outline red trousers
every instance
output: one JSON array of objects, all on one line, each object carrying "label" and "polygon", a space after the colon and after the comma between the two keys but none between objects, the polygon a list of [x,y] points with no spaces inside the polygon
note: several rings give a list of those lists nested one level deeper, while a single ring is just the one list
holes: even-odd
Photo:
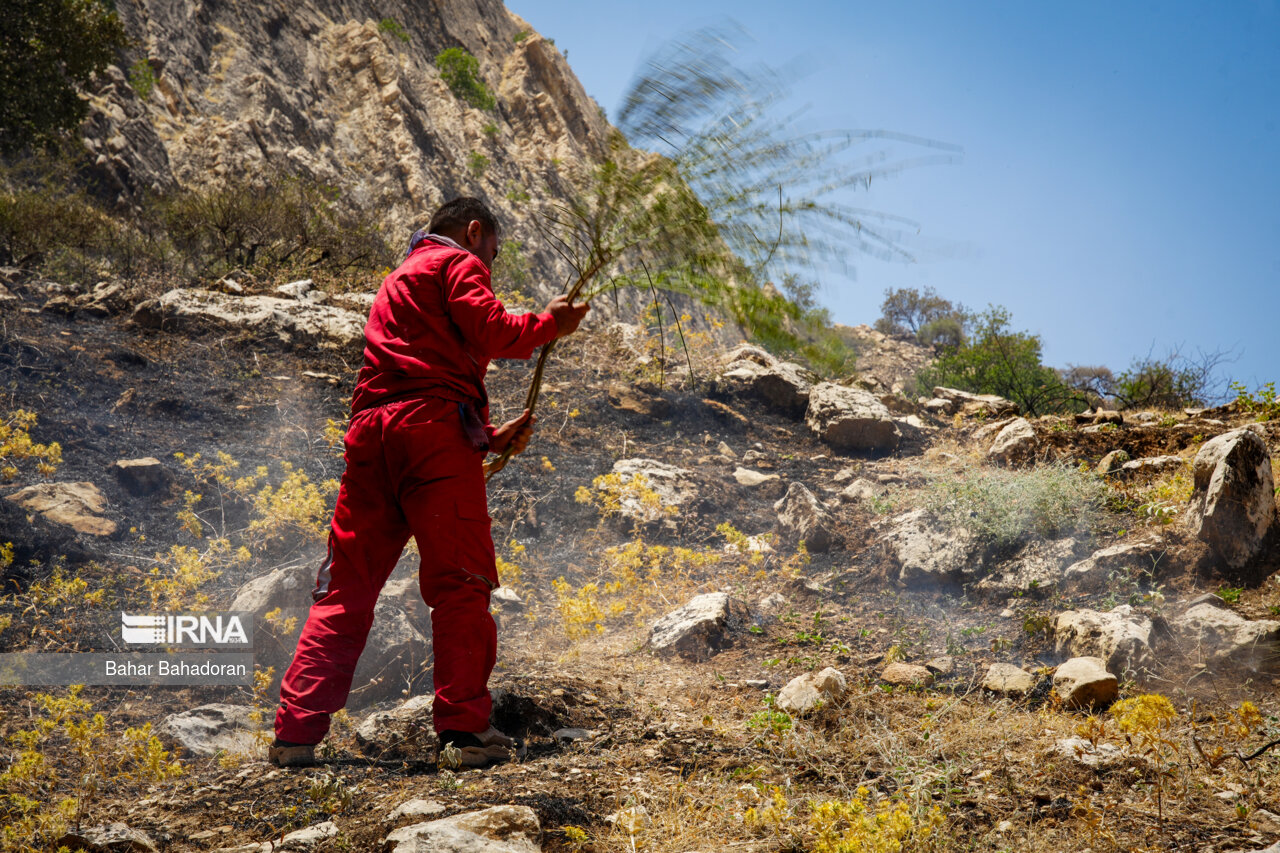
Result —
[{"label": "red trousers", "polygon": [[330,532],[328,557],[318,572],[311,607],[293,659],[282,680],[274,730],[278,739],[299,743],[318,743],[329,730],[330,715],[345,706],[356,664],[365,645],[378,595],[412,534],[421,554],[419,582],[424,601],[431,607],[435,695],[432,712],[435,730],[483,731],[490,726],[491,699],[486,686],[496,657],[496,629],[489,611],[490,592],[498,583],[482,465],[484,452],[475,450],[464,430],[456,402],[421,396],[363,410],[353,416],[345,438],[345,466]]}]

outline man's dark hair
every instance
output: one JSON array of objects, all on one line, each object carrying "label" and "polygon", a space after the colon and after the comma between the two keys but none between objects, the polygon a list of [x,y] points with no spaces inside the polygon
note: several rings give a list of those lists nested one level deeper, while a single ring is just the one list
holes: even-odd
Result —
[{"label": "man's dark hair", "polygon": [[430,233],[454,232],[465,229],[471,221],[479,221],[488,232],[498,234],[499,229],[497,220],[482,201],[473,197],[459,197],[447,202],[433,214],[428,227]]}]

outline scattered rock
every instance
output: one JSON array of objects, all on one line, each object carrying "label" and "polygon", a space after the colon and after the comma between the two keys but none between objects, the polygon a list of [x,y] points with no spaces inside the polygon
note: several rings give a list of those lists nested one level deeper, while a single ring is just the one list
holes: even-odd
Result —
[{"label": "scattered rock", "polygon": [[744,343],[724,356],[727,367],[720,377],[721,381],[731,389],[754,396],[780,411],[792,415],[802,413],[809,401],[810,392],[816,378],[811,372],[796,364],[779,360],[758,347]]},{"label": "scattered rock", "polygon": [[65,833],[56,844],[60,847],[65,846],[73,850],[82,850],[94,853],[152,853],[157,850],[155,843],[146,833],[132,828],[122,822],[114,822],[109,824],[85,828]]},{"label": "scattered rock", "polygon": [[742,467],[737,467],[732,475],[739,485],[756,490],[767,496],[772,496],[781,494],[786,485],[777,474],[768,474]]},{"label": "scattered rock", "polygon": [[1185,468],[1188,463],[1183,458],[1175,455],[1166,455],[1155,457],[1146,457],[1121,463],[1118,474],[1127,479],[1142,479],[1153,478]]},{"label": "scattered rock", "polygon": [[955,584],[973,568],[977,560],[976,549],[971,535],[962,529],[945,530],[933,520],[926,510],[916,510],[894,518],[891,530],[880,539],[899,567],[899,581],[909,586]]},{"label": "scattered rock", "polygon": [[141,303],[134,311],[131,322],[142,327],[198,331],[206,327],[233,330],[255,335],[270,335],[292,345],[358,351],[363,348],[365,316],[341,308],[285,298],[265,296],[235,296],[201,289],[173,289],[158,298]]},{"label": "scattered rock", "polygon": [[355,739],[363,754],[376,759],[423,758],[430,755],[436,745],[431,712],[432,696],[424,695],[412,697],[394,709],[370,714],[359,723],[355,731]]},{"label": "scattered rock", "polygon": [[989,668],[982,682],[982,688],[997,694],[1012,698],[1021,698],[1030,693],[1036,685],[1036,678],[1019,667],[1005,663],[993,663]]},{"label": "scattered rock", "polygon": [[274,293],[282,297],[298,300],[305,299],[312,293],[313,283],[312,279],[303,279],[280,285],[274,289]]},{"label": "scattered rock", "polygon": [[785,712],[794,715],[801,715],[811,712],[821,704],[826,707],[840,702],[848,693],[848,686],[844,675],[838,670],[828,667],[817,673],[807,673],[793,679],[781,690],[776,698],[776,706]]},{"label": "scattered rock", "polygon": [[560,746],[566,746],[578,741],[587,740],[594,738],[598,735],[597,731],[581,728],[560,728],[553,732],[552,736]]},{"label": "scattered rock", "polygon": [[138,459],[119,460],[112,464],[111,469],[124,488],[135,496],[147,496],[168,491],[174,480],[172,473],[157,459],[152,456]]},{"label": "scattered rock", "polygon": [[745,629],[750,617],[748,607],[722,591],[697,595],[685,605],[660,619],[652,628],[649,643],[651,648],[662,654],[676,654],[689,660],[704,661],[733,644],[734,637]]},{"label": "scattered rock", "polygon": [[899,662],[890,663],[880,674],[881,680],[889,684],[901,686],[919,686],[928,687],[933,683],[934,675],[927,667],[918,665]]},{"label": "scattered rock", "polygon": [[130,295],[124,283],[116,281],[103,281],[97,283],[91,292],[77,297],[74,304],[77,309],[94,316],[103,317],[121,313],[132,307]]},{"label": "scattered rock", "polygon": [[885,489],[864,479],[857,479],[840,491],[839,496],[840,500],[849,503],[871,502],[885,494]]},{"label": "scattered rock", "polygon": [[1105,707],[1118,697],[1118,679],[1107,670],[1105,661],[1098,657],[1084,656],[1070,659],[1058,667],[1053,676],[1053,686],[1067,708],[1078,709],[1089,709]]},{"label": "scattered rock", "polygon": [[1036,540],[1027,545],[1013,557],[997,564],[983,577],[970,587],[976,596],[987,599],[999,599],[1017,596],[1043,597],[1053,594],[1061,584],[1065,567],[1073,564],[1078,557],[1076,540],[1068,539],[1046,541]]},{"label": "scattered rock", "polygon": [[925,663],[925,667],[931,672],[938,676],[948,676],[954,673],[955,667],[955,660],[950,656],[944,655],[931,659]]},{"label": "scattered rock", "polygon": [[504,612],[517,612],[525,609],[525,603],[518,593],[505,585],[492,591],[490,597],[491,605]]},{"label": "scattered rock", "polygon": [[736,459],[737,455],[727,443],[723,441],[720,441],[717,446],[717,453],[730,459]]},{"label": "scattered rock", "polygon": [[[1020,415],[1020,410],[1016,403],[996,395],[975,394],[959,390],[936,386],[933,390],[933,399],[926,403],[926,408],[937,409],[946,414],[953,414],[960,412],[967,416],[1002,417],[1008,415]],[[943,406],[930,405],[942,400]]]},{"label": "scattered rock", "polygon": [[115,522],[100,515],[108,508],[106,498],[93,482],[66,482],[31,485],[5,497],[7,499],[30,511],[39,513],[52,522],[69,527],[82,534],[104,537],[113,536],[118,528]]},{"label": "scattered rock", "polygon": [[822,383],[812,387],[805,418],[809,429],[831,447],[841,450],[889,452],[897,447],[901,437],[901,431],[884,405],[870,392],[828,383]]},{"label": "scattered rock", "polygon": [[1071,591],[1090,593],[1103,591],[1114,575],[1135,570],[1150,571],[1165,553],[1165,547],[1156,539],[1118,544],[1101,549],[1090,556],[1069,566],[1063,574],[1062,583],[1063,588]]},{"label": "scattered rock", "polygon": [[1024,465],[1033,461],[1039,443],[1032,425],[1025,418],[1017,418],[1004,427],[986,453],[988,461],[1002,465]]},{"label": "scattered rock", "polygon": [[261,751],[254,732],[263,724],[251,720],[253,709],[247,706],[212,703],[167,716],[156,729],[157,735],[178,745],[194,756],[209,757],[222,754],[250,756]]},{"label": "scattered rock", "polygon": [[527,806],[503,805],[401,828],[389,834],[384,843],[385,853],[442,853],[449,850],[458,853],[541,853],[541,829],[536,813]]},{"label": "scattered rock", "polygon": [[1052,753],[1067,758],[1092,769],[1103,770],[1113,769],[1127,764],[1132,758],[1126,751],[1112,744],[1102,743],[1095,745],[1082,737],[1070,737],[1056,742]]},{"label": "scattered rock", "polygon": [[[620,496],[620,512],[625,517],[641,524],[660,522],[666,526],[675,527],[675,522],[668,510],[679,507],[697,497],[698,490],[692,479],[692,472],[686,469],[649,459],[633,458],[616,461],[611,472],[617,475],[623,486],[631,485],[637,476],[643,477],[646,487],[657,494],[662,506],[656,507],[624,489]],[[599,488],[604,489],[608,486],[603,482]]]},{"label": "scattered rock", "polygon": [[619,410],[657,419],[669,417],[672,411],[672,404],[662,396],[656,386],[652,387],[646,383],[636,384],[613,383],[608,390],[608,398],[610,405]]},{"label": "scattered rock", "polygon": [[1107,669],[1117,675],[1147,667],[1152,663],[1151,646],[1152,621],[1134,610],[1130,605],[1123,605],[1106,612],[1085,609],[1069,611],[1059,614],[1054,620],[1051,632],[1057,654],[1063,656],[1100,658],[1105,661]]},{"label": "scattered rock", "polygon": [[1100,461],[1096,469],[1097,473],[1104,475],[1117,473],[1125,463],[1129,462],[1131,458],[1128,452],[1121,450],[1115,450],[1106,454]]},{"label": "scattered rock", "polygon": [[416,798],[407,801],[394,809],[387,817],[387,821],[397,821],[404,818],[431,818],[443,814],[446,810],[446,806],[434,800]]},{"label": "scattered rock", "polygon": [[1124,421],[1123,415],[1119,411],[1099,409],[1100,410],[1091,410],[1076,414],[1074,418],[1075,423],[1080,425],[1089,424],[1112,424],[1123,425]]},{"label": "scattered rock", "polygon": [[1205,443],[1194,458],[1195,489],[1191,503],[1191,528],[1193,533],[1206,542],[1233,568],[1241,568],[1255,556],[1275,516],[1275,487],[1269,454],[1265,442],[1254,432],[1243,429],[1223,434]]},{"label": "scattered rock", "polygon": [[1280,621],[1268,620],[1248,620],[1236,613],[1217,595],[1207,594],[1192,601],[1186,610],[1172,621],[1172,627],[1187,655],[1193,659],[1212,665],[1227,662],[1254,670],[1280,667]]},{"label": "scattered rock", "polygon": [[794,482],[789,485],[785,496],[774,505],[781,527],[790,536],[804,541],[808,550],[815,552],[825,552],[831,549],[838,541],[831,515],[810,491],[802,483]]}]

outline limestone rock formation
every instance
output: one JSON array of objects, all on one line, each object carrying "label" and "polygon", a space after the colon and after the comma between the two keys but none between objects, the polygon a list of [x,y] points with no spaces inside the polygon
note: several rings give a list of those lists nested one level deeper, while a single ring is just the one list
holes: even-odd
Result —
[{"label": "limestone rock formation", "polygon": [[809,550],[817,552],[829,551],[839,541],[834,529],[834,521],[827,510],[803,484],[794,481],[788,487],[786,494],[774,506],[781,527],[792,538],[804,541]]},{"label": "limestone rock formation", "polygon": [[1130,605],[1123,605],[1106,612],[1085,609],[1069,611],[1059,614],[1054,620],[1051,632],[1058,655],[1073,657],[1096,657],[1105,660],[1108,671],[1121,676],[1128,670],[1136,670],[1152,663],[1151,642],[1153,625],[1149,618],[1134,611]]},{"label": "limestone rock formation", "polygon": [[102,515],[108,507],[106,498],[93,482],[63,482],[59,483],[44,483],[26,487],[6,496],[6,499],[31,512],[39,513],[51,522],[68,527],[79,533],[100,537],[108,537],[114,535],[117,529],[116,523]]},{"label": "limestone rock formation", "polygon": [[726,367],[719,380],[730,389],[756,397],[777,410],[788,414],[799,415],[809,403],[810,390],[818,377],[799,365],[780,360],[761,348],[751,345],[739,345],[723,357]]},{"label": "limestone rock formation", "polygon": [[1275,517],[1275,489],[1270,457],[1265,443],[1254,431],[1243,429],[1223,434],[1205,443],[1194,458],[1195,491],[1192,498],[1191,531],[1206,542],[1233,568],[1240,568],[1255,556]]},{"label": "limestone rock formation", "polygon": [[735,636],[745,630],[750,615],[747,606],[722,592],[697,595],[685,605],[661,618],[651,629],[649,647],[662,654],[675,654],[690,660],[704,661],[733,644]]},{"label": "limestone rock formation", "polygon": [[157,727],[156,734],[183,748],[192,756],[207,757],[222,753],[250,756],[262,751],[254,732],[260,726],[251,719],[253,709],[247,706],[213,703],[196,707],[188,711],[169,715]]},{"label": "limestone rock formation", "polygon": [[1019,698],[1027,695],[1035,687],[1036,683],[1034,676],[1017,666],[1005,663],[995,663],[990,665],[982,681],[982,688],[997,694],[1012,698]]},{"label": "limestone rock formation", "polygon": [[1058,667],[1053,676],[1053,687],[1067,708],[1090,709],[1104,707],[1118,697],[1118,678],[1107,670],[1105,661],[1097,657],[1083,656],[1070,659]]},{"label": "limestone rock formation", "polygon": [[1021,465],[1032,461],[1038,446],[1038,441],[1034,429],[1025,418],[1017,418],[1003,428],[987,451],[986,456],[989,461],[1003,465]]},{"label": "limestone rock formation", "polygon": [[1016,403],[996,395],[978,394],[940,386],[933,389],[933,397],[926,405],[927,409],[938,414],[952,414],[961,413],[968,416],[1002,417],[1006,415],[1020,415],[1019,407]]},{"label": "limestone rock formation", "polygon": [[838,670],[828,667],[817,673],[806,673],[793,679],[785,685],[776,698],[776,706],[784,712],[795,715],[802,715],[812,711],[821,704],[828,706],[841,700],[847,695],[849,689],[845,676]]},{"label": "limestone rock formation", "polygon": [[501,805],[482,810],[403,827],[389,834],[383,844],[387,853],[434,853],[438,851],[456,851],[468,853],[538,853],[541,849],[541,827],[535,811],[527,806]]},{"label": "limestone rock formation", "polygon": [[1215,664],[1227,662],[1252,669],[1280,669],[1280,620],[1248,620],[1231,610],[1221,598],[1212,594],[1207,594],[1192,601],[1181,615],[1172,620],[1172,627],[1180,642],[1182,652],[1192,660]]},{"label": "limestone rock formation", "polygon": [[183,329],[195,332],[209,328],[275,337],[288,344],[336,349],[358,356],[363,350],[366,316],[341,308],[288,298],[265,296],[233,296],[209,290],[193,289],[173,289],[156,299],[142,303],[135,309],[132,319],[138,325],[150,328]]},{"label": "limestone rock formation", "polygon": [[975,568],[977,548],[971,535],[962,529],[945,530],[924,510],[915,510],[892,519],[890,530],[880,539],[899,567],[899,580],[909,586],[954,584]]},{"label": "limestone rock formation", "polygon": [[806,414],[806,422],[810,430],[827,444],[837,450],[889,452],[896,448],[901,438],[901,431],[884,405],[870,392],[829,383],[820,383],[811,389]]}]

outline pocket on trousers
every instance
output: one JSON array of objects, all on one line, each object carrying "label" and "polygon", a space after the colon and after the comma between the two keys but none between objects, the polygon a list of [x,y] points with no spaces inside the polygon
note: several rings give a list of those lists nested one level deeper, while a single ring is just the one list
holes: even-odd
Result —
[{"label": "pocket on trousers", "polygon": [[480,577],[492,590],[499,585],[496,567],[496,556],[491,534],[491,521],[485,501],[463,500],[455,502],[456,525],[452,538],[456,546],[456,565],[466,573]]}]

